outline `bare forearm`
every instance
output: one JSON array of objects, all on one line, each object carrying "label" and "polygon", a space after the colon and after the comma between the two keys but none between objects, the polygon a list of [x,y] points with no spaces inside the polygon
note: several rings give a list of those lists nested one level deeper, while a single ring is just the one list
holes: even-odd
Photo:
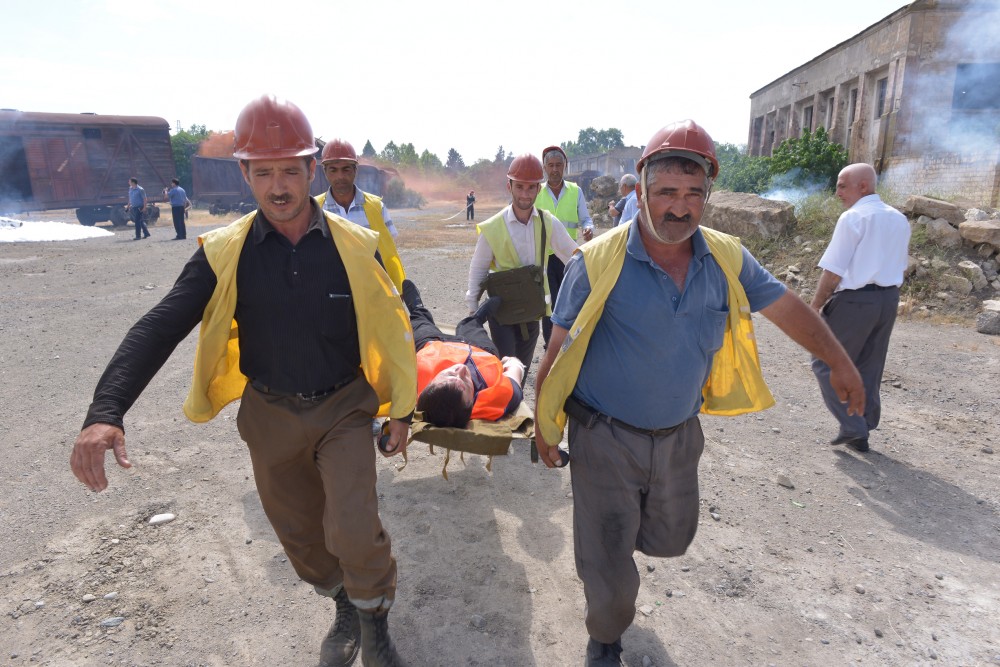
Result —
[{"label": "bare forearm", "polygon": [[837,339],[818,313],[803,302],[797,295],[790,291],[786,293],[774,303],[760,311],[790,338],[813,355],[823,360],[832,368],[847,365],[853,367],[852,362]]},{"label": "bare forearm", "polygon": [[827,302],[834,292],[841,281],[842,277],[825,269],[821,276],[811,305],[813,309],[818,310]]}]

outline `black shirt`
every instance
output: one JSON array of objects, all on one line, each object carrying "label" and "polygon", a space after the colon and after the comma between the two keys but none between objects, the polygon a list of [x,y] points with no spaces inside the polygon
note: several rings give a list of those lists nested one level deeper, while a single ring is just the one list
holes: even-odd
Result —
[{"label": "black shirt", "polygon": [[[320,209],[314,204],[308,233],[294,246],[274,229],[259,210],[241,252],[237,272],[237,304],[235,318],[239,328],[241,373],[279,393],[310,393],[327,389],[359,374],[360,356],[354,307],[346,270]],[[100,379],[84,424],[105,423],[123,427],[123,416],[173,351],[199,322],[218,282],[201,247],[189,260],[169,293],[131,328]]]}]

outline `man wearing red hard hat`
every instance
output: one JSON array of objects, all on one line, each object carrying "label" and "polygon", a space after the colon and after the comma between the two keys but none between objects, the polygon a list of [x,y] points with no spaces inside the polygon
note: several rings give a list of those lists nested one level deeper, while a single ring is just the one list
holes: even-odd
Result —
[{"label": "man wearing red hard hat", "polygon": [[336,602],[336,617],[321,646],[320,667],[350,666],[362,648],[365,666],[402,665],[388,632],[387,614],[395,596],[396,569],[389,538],[378,516],[375,454],[369,425],[376,415],[389,417],[387,454],[403,452],[415,403],[416,372],[412,333],[406,313],[392,283],[376,258],[378,238],[374,232],[322,211],[309,194],[317,149],[309,122],[297,105],[264,95],[245,106],[236,122],[234,154],[260,208],[231,224],[199,236],[199,247],[166,297],[130,330],[101,378],[70,459],[74,475],[95,492],[106,489],[105,452],[112,449],[120,467],[132,467],[125,450],[124,415],[175,348],[200,321],[192,382],[183,412],[194,422],[207,422],[232,400],[241,399],[236,425],[248,449],[262,506],[299,577]]},{"label": "man wearing red hard hat", "polygon": [[[504,271],[534,264],[544,271],[550,251],[563,260],[568,260],[578,246],[555,216],[545,214],[535,206],[535,198],[545,177],[540,160],[532,154],[522,154],[512,161],[507,176],[507,188],[511,196],[511,204],[476,227],[479,236],[470,266],[466,303],[470,314],[476,312],[483,290],[481,286],[489,273]],[[532,361],[539,333],[539,319],[518,324],[502,324],[492,314],[489,319],[490,333],[502,357],[517,357],[525,367],[525,378]],[[552,312],[548,281],[543,276],[542,287],[546,304],[546,313]]]},{"label": "man wearing red hard hat", "polygon": [[569,456],[574,507],[574,540],[577,572],[584,585],[588,642],[585,665],[621,665],[622,636],[633,620],[640,579],[632,556],[635,550],[654,557],[681,556],[694,538],[699,514],[698,463],[705,443],[697,413],[732,415],[769,408],[774,402],[761,374],[750,313],[757,310],[831,368],[831,383],[853,414],[864,409],[864,391],[858,372],[830,330],[808,305],[765,270],[736,238],[699,225],[719,165],[711,137],[691,120],[665,126],[650,139],[639,162],[638,215],[634,224],[619,226],[583,247],[566,266],[565,278],[552,315],[553,333],[536,379],[536,440],[541,460],[550,468],[562,462],[557,448],[568,420]]}]

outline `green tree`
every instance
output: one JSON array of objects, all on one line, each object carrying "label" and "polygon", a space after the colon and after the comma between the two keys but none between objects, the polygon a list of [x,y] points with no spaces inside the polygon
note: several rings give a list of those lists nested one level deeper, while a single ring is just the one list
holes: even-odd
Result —
[{"label": "green tree", "polygon": [[617,128],[612,128],[597,130],[593,126],[579,131],[577,141],[562,142],[561,146],[566,152],[568,156],[602,153],[618,148],[624,148],[624,144],[622,131]]},{"label": "green tree", "polygon": [[840,144],[830,141],[825,128],[819,127],[814,134],[805,129],[800,137],[790,138],[781,143],[772,153],[769,165],[772,176],[776,178],[780,177],[783,185],[795,187],[806,187],[818,185],[831,189],[835,187],[837,175],[848,163],[848,153]]},{"label": "green tree", "polygon": [[447,157],[446,167],[453,169],[464,170],[466,166],[462,157],[455,148],[450,148]]},{"label": "green tree", "polygon": [[420,167],[425,171],[437,171],[442,169],[443,165],[440,159],[436,155],[425,149],[421,154],[419,160]]},{"label": "green tree", "polygon": [[504,163],[506,158],[506,153],[502,145],[500,145],[494,158],[494,164],[498,165]]},{"label": "green tree", "polygon": [[367,140],[362,152],[362,157],[371,159],[377,157],[377,153],[372,144],[370,140]]},{"label": "green tree", "polygon": [[416,166],[419,160],[419,156],[416,151],[413,143],[404,143],[399,146],[398,157],[398,163],[402,166]]},{"label": "green tree", "polygon": [[211,133],[207,130],[205,125],[191,125],[190,129],[180,131],[170,137],[171,145],[176,171],[176,175],[189,197],[194,197],[195,193],[193,188],[192,177],[191,159],[197,152],[201,142],[208,138]]},{"label": "green tree", "polygon": [[771,179],[769,163],[771,159],[765,156],[751,156],[746,152],[746,147],[728,143],[721,143],[716,145],[716,155],[720,164],[719,175],[716,181],[716,187],[726,190],[759,194],[768,190]]},{"label": "green tree", "polygon": [[399,164],[399,148],[391,139],[385,146],[379,157],[383,160],[395,164]]}]

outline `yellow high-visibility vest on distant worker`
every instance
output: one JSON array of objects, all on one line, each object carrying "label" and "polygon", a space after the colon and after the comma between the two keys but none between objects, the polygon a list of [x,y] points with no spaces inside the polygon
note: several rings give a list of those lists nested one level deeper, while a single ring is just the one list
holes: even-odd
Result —
[{"label": "yellow high-visibility vest on distant worker", "polygon": [[546,184],[543,183],[536,198],[535,206],[551,212],[564,226],[572,239],[577,240],[578,229],[580,222],[578,212],[579,199],[582,195],[581,190],[577,184],[563,180],[563,187],[565,192],[560,198],[557,205],[552,195]]},{"label": "yellow high-visibility vest on distant worker", "polygon": [[[362,191],[365,200],[363,208],[371,229],[379,233],[378,250],[386,271],[398,291],[402,292],[402,283],[405,278],[405,273],[394,240],[385,223],[381,212],[382,197]],[[317,202],[322,209],[329,191],[329,189],[316,197]]]},{"label": "yellow high-visibility vest on distant worker", "polygon": [[[404,418],[412,413],[416,402],[416,361],[412,330],[408,316],[387,274],[378,269],[374,257],[378,240],[374,232],[330,213],[324,212],[333,239],[346,269],[354,303],[362,370],[380,400],[379,417]],[[241,396],[248,379],[240,372],[238,329],[234,316],[237,302],[236,274],[242,248],[256,215],[256,210],[225,227],[198,236],[218,283],[202,316],[191,387],[183,406],[186,416],[194,422],[205,422],[213,418],[225,405]],[[397,326],[386,326],[395,320]]]},{"label": "yellow high-visibility vest on distant worker", "polygon": [[[738,238],[708,228],[700,227],[711,252],[727,278],[729,311],[722,347],[715,353],[710,374],[702,391],[704,401],[700,411],[707,414],[730,416],[766,409],[774,405],[774,400],[762,376],[748,300],[739,279],[742,262],[742,248]],[[574,389],[592,334],[603,313],[605,303],[617,281],[624,264],[629,225],[622,225],[581,247],[591,291],[566,337],[537,398],[537,427],[546,442],[552,444],[561,441],[566,418],[563,406]]]},{"label": "yellow high-visibility vest on distant worker", "polygon": [[[485,237],[493,253],[493,260],[490,267],[490,271],[502,271],[514,269],[523,265],[515,248],[505,221],[504,209],[485,221],[476,225],[477,232]],[[546,252],[551,255],[552,222],[551,217],[546,217],[540,208],[537,213],[544,221],[546,236]],[[541,243],[541,225],[535,224],[534,232],[537,263],[541,268],[543,256],[539,250]],[[543,274],[544,299],[546,304],[546,315],[551,315],[551,300],[547,276]]]}]

